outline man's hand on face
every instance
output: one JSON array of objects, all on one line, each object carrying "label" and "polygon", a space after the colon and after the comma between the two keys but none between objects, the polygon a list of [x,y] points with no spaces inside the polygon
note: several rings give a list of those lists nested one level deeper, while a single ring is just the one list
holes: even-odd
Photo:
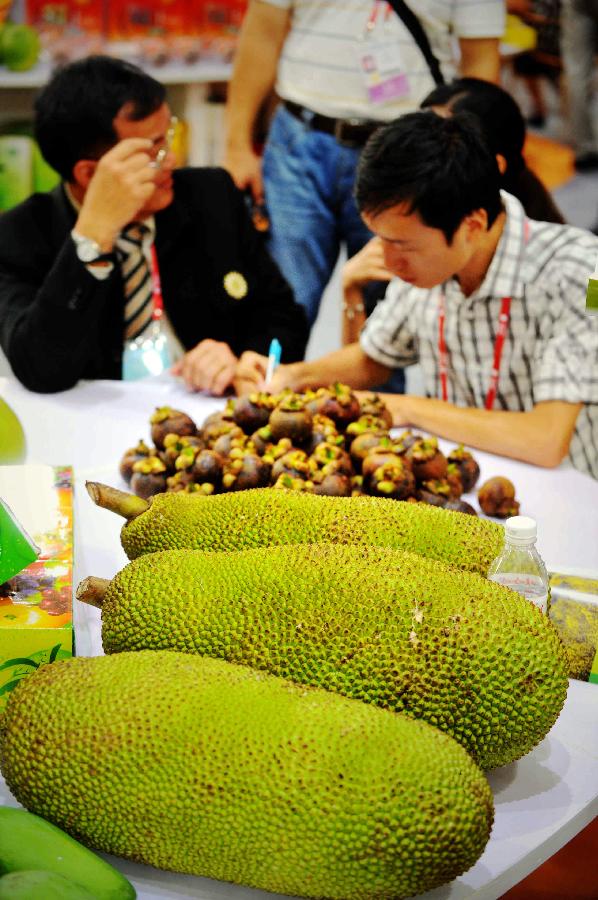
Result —
[{"label": "man's hand on face", "polygon": [[210,339],[206,339],[201,342],[172,367],[171,374],[181,376],[189,389],[196,391],[204,390],[218,396],[222,395],[232,382],[236,372],[238,361],[227,344]]},{"label": "man's hand on face", "polygon": [[144,138],[124,138],[100,158],[87,188],[75,229],[79,233],[96,240],[104,250],[110,251],[117,236],[125,225],[132,221],[150,198],[155,189],[155,169],[151,164],[149,152],[152,148],[152,142]]}]

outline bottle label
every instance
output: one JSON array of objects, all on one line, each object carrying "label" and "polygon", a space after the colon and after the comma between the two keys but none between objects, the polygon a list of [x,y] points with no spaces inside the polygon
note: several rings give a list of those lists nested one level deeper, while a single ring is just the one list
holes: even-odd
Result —
[{"label": "bottle label", "polygon": [[539,608],[543,613],[547,613],[548,601],[548,593],[547,586],[541,578],[532,574],[522,573],[494,573],[488,579],[511,589],[519,593]]}]

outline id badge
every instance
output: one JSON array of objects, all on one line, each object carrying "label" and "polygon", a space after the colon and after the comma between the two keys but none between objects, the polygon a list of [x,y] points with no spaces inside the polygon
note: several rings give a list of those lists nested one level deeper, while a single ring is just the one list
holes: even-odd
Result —
[{"label": "id badge", "polygon": [[396,46],[387,42],[381,43],[370,39],[363,42],[358,50],[358,59],[368,98],[372,104],[379,105],[409,96],[410,91],[409,79],[402,66],[399,52]]},{"label": "id badge", "polygon": [[151,323],[150,327],[136,339],[125,343],[123,354],[122,377],[124,381],[131,381],[161,374],[172,366],[171,355],[166,336],[161,327],[159,319]]}]

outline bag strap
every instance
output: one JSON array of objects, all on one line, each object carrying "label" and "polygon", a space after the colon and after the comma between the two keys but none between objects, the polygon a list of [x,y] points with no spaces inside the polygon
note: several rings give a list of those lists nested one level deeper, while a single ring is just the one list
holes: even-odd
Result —
[{"label": "bag strap", "polygon": [[404,0],[387,0],[411,34],[424,57],[436,86],[446,83],[441,70],[440,65],[432,50],[428,37],[419,20],[412,10],[408,7]]}]

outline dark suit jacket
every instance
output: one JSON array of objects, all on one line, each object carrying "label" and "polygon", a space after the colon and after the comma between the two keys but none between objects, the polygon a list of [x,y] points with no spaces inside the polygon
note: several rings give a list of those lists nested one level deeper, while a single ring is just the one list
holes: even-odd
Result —
[{"label": "dark suit jacket", "polygon": [[[174,173],[174,200],[170,206],[156,215],[156,243],[165,309],[181,343],[189,350],[206,337],[228,343],[236,355],[249,348],[266,355],[271,338],[277,337],[282,344],[284,362],[302,359],[309,331],[303,309],[294,302],[292,291],[265,249],[262,236],[254,231],[243,198],[224,169],[181,169]],[[95,279],[78,259],[70,233],[77,217],[61,185],[49,194],[37,194],[0,217],[0,342],[17,378],[29,389],[42,392],[59,391],[73,386],[79,379],[120,379],[123,344],[123,284],[118,264],[105,282]],[[231,270],[243,274],[249,288],[243,299],[233,299],[224,288],[224,278]]]}]

